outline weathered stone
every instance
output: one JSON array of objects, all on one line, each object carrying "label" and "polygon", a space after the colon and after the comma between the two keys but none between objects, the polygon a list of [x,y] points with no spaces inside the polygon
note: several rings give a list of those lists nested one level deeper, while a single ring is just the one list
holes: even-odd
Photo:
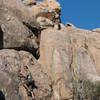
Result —
[{"label": "weathered stone", "polygon": [[36,4],[36,0],[24,0],[24,4],[27,5],[29,5]]},{"label": "weathered stone", "polygon": [[7,99],[8,100],[14,100],[12,99],[16,98],[16,100],[23,100],[19,94],[18,83],[19,82],[18,79],[17,73],[19,68],[18,67],[20,64],[20,59],[18,54],[17,51],[13,50],[12,51],[8,50],[0,50],[0,91],[2,91],[2,92],[5,97],[5,99],[3,100]]},{"label": "weathered stone", "polygon": [[38,29],[38,25],[34,18],[28,9],[23,6],[19,0],[9,0],[9,4],[8,2],[7,4],[8,1],[4,0],[3,1],[1,0],[2,2],[2,6],[0,6],[0,31],[1,35],[0,33],[1,39],[0,38],[1,45],[0,43],[0,48],[9,48],[21,50],[25,50],[33,52],[34,55],[35,51],[34,50],[38,49],[38,43],[37,39]]},{"label": "weathered stone", "polygon": [[1,18],[0,16],[0,22],[5,21],[6,21],[7,17],[9,20],[17,17],[20,22],[23,22],[29,25],[34,28],[35,26],[35,28],[39,28],[39,25],[36,21],[33,14],[30,9],[29,9],[22,4],[21,0],[12,0],[14,1],[10,0],[9,1],[9,2],[8,4],[8,0],[0,0],[0,1],[2,5],[1,7],[0,5],[1,10],[0,8],[1,15],[0,13]]},{"label": "weathered stone", "polygon": [[36,100],[46,99],[44,100],[46,100],[47,97],[48,99],[49,100],[50,100],[51,96],[52,96],[51,91],[51,86],[50,88],[51,82],[49,78],[46,74],[47,73],[44,73],[41,67],[37,62],[33,56],[29,53],[28,52],[20,51],[19,53],[21,57],[23,63],[23,67],[24,65],[28,65],[29,66],[29,70],[31,71],[33,78],[33,79],[35,82],[35,84],[37,88],[35,88],[36,90],[35,97],[36,95]]},{"label": "weathered stone", "polygon": [[[25,88],[21,85],[19,87],[20,80],[18,76],[18,71],[23,69],[23,66],[27,65],[32,75],[34,82],[34,92],[36,100],[100,100],[100,60],[99,62],[100,56],[100,29],[98,28],[92,31],[80,29],[69,23],[65,26],[61,23],[60,19],[60,15],[61,9],[60,4],[55,0],[0,0],[0,49],[4,49],[0,51],[0,100],[15,100],[13,99],[20,100],[31,100],[31,98],[27,96],[27,92]],[[38,63],[35,58],[39,58]],[[40,50],[40,54],[39,53]],[[40,55],[40,59],[39,56]]]},{"label": "weathered stone", "polygon": [[[3,75],[4,77],[1,77],[0,78],[1,82],[0,83],[0,89],[8,89],[4,91],[6,92],[1,91],[4,93],[5,96],[7,92],[8,96],[9,96],[10,96],[12,92],[13,91],[17,91],[18,92],[14,92],[15,96],[19,94],[20,94],[21,98],[24,100],[25,100],[25,97],[26,98],[28,98],[27,95],[28,94],[24,94],[26,90],[22,89],[22,85],[20,88],[19,85],[19,81],[20,81],[18,77],[18,70],[22,68],[24,68],[22,67],[26,65],[28,66],[30,71],[31,71],[34,82],[35,82],[36,88],[34,88],[35,94],[35,96],[36,100],[44,99],[48,98],[48,100],[50,100],[51,96],[52,96],[51,89],[50,84],[51,86],[51,82],[47,75],[43,72],[41,67],[37,62],[35,59],[30,53],[23,51],[17,52],[19,51],[4,49],[6,50],[0,50],[0,71],[2,71],[2,73],[0,75],[1,76]],[[10,83],[7,85],[6,82],[8,79],[11,80]],[[11,99],[8,98],[10,97],[6,97],[9,99],[6,100],[14,100],[12,99],[14,98],[12,95]],[[20,97],[18,97],[16,98],[16,100],[21,100],[22,99],[20,99],[17,99],[18,98]],[[13,87],[12,84],[15,84]],[[7,75],[8,77],[8,78],[6,77]],[[8,86],[8,85],[10,86],[9,88]],[[26,100],[28,100],[30,99],[26,99]],[[4,82],[3,79],[3,78],[4,78]],[[9,91],[7,90],[9,89]],[[11,92],[9,92],[10,90]],[[24,96],[26,95],[26,97]]]},{"label": "weathered stone", "polygon": [[[46,22],[49,22],[51,23],[48,23],[49,27],[51,26],[52,28],[52,23],[54,27],[54,23],[59,24],[60,22],[60,14],[61,8],[59,3],[55,1],[43,1],[45,2],[38,3],[34,6],[32,6],[32,11],[36,17],[38,19],[38,16],[40,20],[41,16],[43,18],[45,18]],[[40,21],[38,20],[38,24],[39,22],[41,26],[46,26],[47,24],[47,23],[46,24],[44,20],[44,23],[43,21],[41,25],[41,19]],[[48,21],[49,20],[51,21]]]},{"label": "weathered stone", "polygon": [[72,98],[71,83],[71,74],[70,70],[71,58],[71,51],[69,37],[70,36],[66,35],[66,32],[58,31],[53,29],[50,29],[46,30],[41,33],[40,50],[40,56],[41,54],[39,61],[44,71],[45,72],[50,76],[53,83],[52,85],[53,85],[54,100],[62,100],[70,98]]},{"label": "weathered stone", "polygon": [[[3,71],[0,70],[0,90],[3,94],[4,96],[5,97],[1,98],[1,92],[0,95],[0,100],[14,100],[15,97],[16,99],[17,100],[22,100],[20,96],[19,97],[18,88],[18,83],[17,83],[15,78],[14,80],[14,75],[10,73]],[[24,100],[24,99],[23,98],[23,100]]]},{"label": "weathered stone", "polygon": [[44,28],[53,27],[54,25],[54,23],[50,20],[44,17],[39,17],[37,18],[37,22],[39,22],[42,28]]},{"label": "weathered stone", "polygon": [[[89,95],[99,86],[100,79],[98,71],[99,72],[100,72],[99,63],[99,37],[100,37],[99,33],[93,32],[86,30],[78,29],[72,26],[70,26],[66,28],[64,27],[62,27],[61,31],[59,31],[51,29],[46,30],[41,33],[40,50],[40,57],[39,61],[42,66],[44,70],[51,78],[53,82],[53,92],[54,98],[55,100],[59,100],[67,98],[72,98],[72,97],[76,100],[78,99],[78,97],[82,98],[90,98]],[[87,87],[89,90],[89,88],[93,89],[93,91],[89,91],[86,90]],[[73,95],[71,95],[72,90],[74,92],[76,93]],[[59,91],[64,94],[60,95],[59,96],[59,92]],[[72,82],[70,82],[70,80],[72,77]],[[90,87],[87,85],[91,83]],[[88,95],[89,94],[86,94],[89,92],[92,92]],[[93,98],[96,96],[94,93]],[[68,86],[66,90],[67,83],[69,87]],[[64,76],[67,76],[65,79]],[[71,88],[72,85],[73,89]],[[56,80],[60,79],[59,80],[59,81]],[[66,84],[66,86],[63,85]],[[78,93],[79,91],[80,93],[80,94]],[[46,65],[46,69],[45,67]],[[67,68],[67,72],[66,70]],[[56,86],[55,84],[56,82]],[[59,85],[60,83],[60,87]],[[82,90],[81,88],[82,86]]]},{"label": "weathered stone", "polygon": [[[92,32],[87,30],[78,29],[74,27],[70,27],[72,26],[63,29],[65,30],[62,30],[67,32],[65,33],[70,35],[70,36],[72,48],[72,56],[73,58],[71,68],[71,72],[73,76],[73,82],[72,80],[73,86],[73,90],[74,94],[73,96],[75,100],[79,99],[77,98],[83,99],[88,98],[86,99],[91,99],[96,98],[96,99],[100,98],[100,97],[96,97],[96,96],[95,92],[96,88],[100,86],[100,77],[98,72],[100,72],[99,64],[97,58],[98,60],[99,54],[99,49],[96,48],[99,48],[99,44],[96,43],[99,43],[99,37],[100,37],[99,33]],[[96,53],[98,53],[98,55],[96,58]],[[100,95],[99,93],[98,91],[98,95]]]}]

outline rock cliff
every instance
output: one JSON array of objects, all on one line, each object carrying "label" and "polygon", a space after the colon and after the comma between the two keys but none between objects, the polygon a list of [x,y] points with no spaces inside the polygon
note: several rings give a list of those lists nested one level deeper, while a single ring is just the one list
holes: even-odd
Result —
[{"label": "rock cliff", "polygon": [[33,90],[34,92],[35,100],[100,100],[100,60],[99,62],[100,56],[100,30],[99,28],[92,30],[94,31],[80,29],[69,23],[65,27],[61,22],[60,18],[61,8],[59,3],[55,0],[0,0],[0,100],[32,100],[32,98],[27,95],[27,91],[20,83],[19,71],[21,71],[24,66],[28,66],[28,68],[32,75],[32,78],[34,82],[34,86]]}]

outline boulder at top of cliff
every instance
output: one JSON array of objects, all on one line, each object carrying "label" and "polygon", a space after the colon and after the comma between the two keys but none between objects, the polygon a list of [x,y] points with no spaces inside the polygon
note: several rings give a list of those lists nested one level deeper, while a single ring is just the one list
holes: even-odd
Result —
[{"label": "boulder at top of cliff", "polygon": [[[59,24],[61,22],[60,19],[60,15],[61,9],[60,4],[56,1],[40,1],[42,2],[35,4],[37,5],[33,5],[31,9],[32,9],[32,11],[36,17],[36,18],[38,21],[39,24],[40,23],[41,27],[45,28],[49,28],[47,27],[50,26],[50,23],[52,28],[56,22],[56,24]],[[46,24],[45,26],[45,20],[44,22],[43,20],[42,23],[43,23],[44,23],[44,24],[43,24],[41,24],[41,21],[39,23],[39,20],[37,19],[41,17],[43,18],[47,21],[46,22],[47,22],[48,22],[48,26],[47,23],[46,23]],[[51,20],[49,21],[47,20]]]}]

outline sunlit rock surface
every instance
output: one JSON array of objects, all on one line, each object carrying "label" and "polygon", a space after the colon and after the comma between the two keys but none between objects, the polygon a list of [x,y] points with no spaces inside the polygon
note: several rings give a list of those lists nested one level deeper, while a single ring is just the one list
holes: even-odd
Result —
[{"label": "sunlit rock surface", "polygon": [[72,24],[68,22],[66,26],[62,24],[60,18],[61,8],[59,3],[55,0],[0,0],[0,57],[0,100],[31,100],[32,98],[28,96],[25,88],[20,84],[19,71],[23,69],[23,66],[27,65],[34,81],[34,89],[33,89],[35,96],[35,100],[100,100],[100,60],[99,62],[100,56],[100,29],[98,28],[91,31],[87,30],[79,29]]}]

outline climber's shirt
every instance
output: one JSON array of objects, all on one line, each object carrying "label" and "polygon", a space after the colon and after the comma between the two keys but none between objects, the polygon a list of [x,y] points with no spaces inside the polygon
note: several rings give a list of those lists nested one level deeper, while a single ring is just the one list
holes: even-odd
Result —
[{"label": "climber's shirt", "polygon": [[26,80],[27,78],[27,80],[32,79],[32,75],[30,71],[28,69],[27,76]]},{"label": "climber's shirt", "polygon": [[29,70],[27,73],[26,81],[25,82],[28,87],[31,86],[31,90],[33,87],[34,81],[33,81],[31,72]]}]

